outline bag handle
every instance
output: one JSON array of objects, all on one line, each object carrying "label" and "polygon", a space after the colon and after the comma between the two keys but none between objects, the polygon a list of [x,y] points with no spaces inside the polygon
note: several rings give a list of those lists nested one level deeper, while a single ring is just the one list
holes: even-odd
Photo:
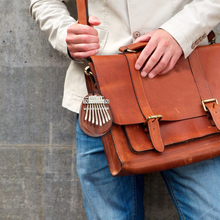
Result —
[{"label": "bag handle", "polygon": [[78,22],[81,24],[85,25],[89,25],[88,18],[89,18],[88,13],[88,1],[86,0],[76,0],[77,10],[78,18]]}]

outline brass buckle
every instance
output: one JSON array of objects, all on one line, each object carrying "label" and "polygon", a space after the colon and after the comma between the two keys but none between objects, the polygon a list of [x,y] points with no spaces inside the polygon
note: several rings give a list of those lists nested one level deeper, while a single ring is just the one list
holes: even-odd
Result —
[{"label": "brass buckle", "polygon": [[146,126],[147,125],[149,120],[154,119],[153,122],[158,118],[160,119],[158,121],[162,119],[163,116],[161,115],[152,115],[154,116],[149,116],[145,122],[144,121],[144,126]]},{"label": "brass buckle", "polygon": [[[163,116],[161,115],[152,115],[154,116],[150,116],[149,115],[148,120],[154,119],[155,121],[156,119],[160,120],[161,120]],[[159,118],[160,119],[158,119],[158,118]]]},{"label": "brass buckle", "polygon": [[127,48],[125,51],[125,52],[132,53],[136,53],[138,51],[132,50]]},{"label": "brass buckle", "polygon": [[218,99],[213,98],[213,99],[202,100],[202,104],[205,112],[208,112],[208,110],[206,106],[205,107],[205,103],[212,102],[216,102],[214,103],[219,104],[217,100]]}]

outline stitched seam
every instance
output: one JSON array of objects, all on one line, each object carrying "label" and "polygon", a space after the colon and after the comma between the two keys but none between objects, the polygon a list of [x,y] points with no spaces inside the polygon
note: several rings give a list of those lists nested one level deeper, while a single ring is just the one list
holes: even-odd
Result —
[{"label": "stitched seam", "polygon": [[177,210],[178,208],[179,214],[182,220],[186,220],[184,215],[182,211],[179,203],[178,200],[175,195],[173,187],[169,178],[166,174],[163,173],[164,177],[166,177],[167,183],[167,185],[168,183],[170,187],[170,191],[174,200],[175,200],[176,206]]},{"label": "stitched seam", "polygon": [[136,180],[136,176],[132,176],[133,191],[133,196],[134,210],[134,214],[133,219],[136,220],[137,214],[137,189]]}]

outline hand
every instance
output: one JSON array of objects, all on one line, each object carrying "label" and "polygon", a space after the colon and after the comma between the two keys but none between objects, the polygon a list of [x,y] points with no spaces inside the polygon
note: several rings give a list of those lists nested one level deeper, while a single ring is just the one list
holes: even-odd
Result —
[{"label": "hand", "polygon": [[68,28],[66,40],[68,49],[70,54],[73,59],[80,60],[96,54],[99,52],[99,47],[100,47],[99,43],[99,39],[97,30],[93,28],[93,26],[97,26],[101,23],[100,22],[95,16],[90,16],[89,18],[89,22],[90,26],[86,25],[82,25],[78,23],[72,25]]},{"label": "hand", "polygon": [[153,78],[157,75],[165,74],[173,68],[178,60],[182,54],[183,53],[181,48],[175,39],[166,31],[162,29],[158,29],[150,32],[136,39],[135,43],[138,42],[149,41],[149,42],[145,48],[144,48],[136,62],[135,67],[137,70],[141,70],[141,76],[146,78],[147,74],[149,78]]}]

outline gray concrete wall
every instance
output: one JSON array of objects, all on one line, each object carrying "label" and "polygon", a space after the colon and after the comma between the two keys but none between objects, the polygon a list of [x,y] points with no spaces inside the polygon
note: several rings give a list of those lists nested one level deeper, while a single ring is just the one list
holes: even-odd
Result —
[{"label": "gray concrete wall", "polygon": [[[75,134],[74,129],[75,115],[61,107],[64,79],[69,60],[51,48],[44,34],[39,29],[28,13],[29,1],[15,0],[0,0],[0,125],[0,220],[86,220],[79,183],[76,171],[76,161]],[[153,220],[177,220],[178,216],[159,173],[145,175],[146,183],[145,201],[146,211],[146,219]],[[69,7],[72,13],[75,14],[75,4],[70,0]]]}]

